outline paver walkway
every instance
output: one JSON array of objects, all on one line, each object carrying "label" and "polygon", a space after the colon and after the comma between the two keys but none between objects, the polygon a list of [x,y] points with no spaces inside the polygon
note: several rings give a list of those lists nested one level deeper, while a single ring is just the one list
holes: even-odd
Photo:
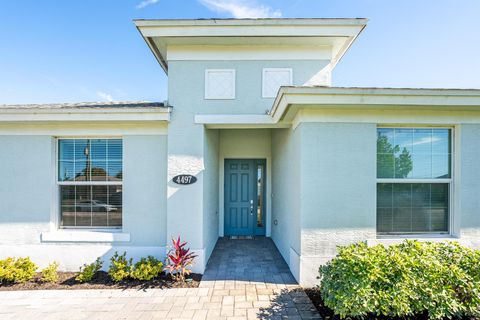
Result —
[{"label": "paver walkway", "polygon": [[97,319],[208,319],[321,319],[305,293],[298,286],[290,273],[286,264],[271,240],[267,238],[259,238],[254,240],[235,240],[219,239],[208,265],[199,288],[181,289],[111,290],[60,290],[0,292],[0,319],[67,319],[71,320],[82,319],[92,320]]}]

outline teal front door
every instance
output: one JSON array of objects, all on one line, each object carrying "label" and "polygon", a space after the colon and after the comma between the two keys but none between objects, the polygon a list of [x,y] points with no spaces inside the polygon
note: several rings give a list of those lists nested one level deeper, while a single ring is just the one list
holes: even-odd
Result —
[{"label": "teal front door", "polygon": [[265,160],[241,159],[227,159],[225,162],[225,185],[224,194],[225,206],[224,210],[225,232],[225,236],[242,236],[265,235],[265,176],[266,168]]}]

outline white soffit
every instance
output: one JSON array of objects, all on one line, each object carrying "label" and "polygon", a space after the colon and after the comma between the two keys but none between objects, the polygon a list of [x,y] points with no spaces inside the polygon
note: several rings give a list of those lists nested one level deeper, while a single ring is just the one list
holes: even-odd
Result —
[{"label": "white soffit", "polygon": [[[333,66],[337,63],[366,25],[367,19],[224,19],[210,19],[206,20],[134,20],[135,24],[162,67],[167,73],[168,67],[167,48],[174,46],[249,46],[296,46],[317,47],[317,51],[324,51],[325,46],[330,48]],[[322,53],[317,59],[322,59],[326,53]],[[176,56],[179,59],[179,53],[175,52]]]}]

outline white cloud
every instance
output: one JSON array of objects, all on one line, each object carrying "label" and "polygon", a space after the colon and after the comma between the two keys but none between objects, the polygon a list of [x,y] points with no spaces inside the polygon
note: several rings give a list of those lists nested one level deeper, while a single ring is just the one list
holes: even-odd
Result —
[{"label": "white cloud", "polygon": [[230,15],[235,18],[277,18],[282,16],[281,10],[275,10],[268,6],[257,3],[255,0],[198,0],[199,2],[210,10],[219,13],[226,13]]},{"label": "white cloud", "polygon": [[98,91],[97,92],[97,96],[104,100],[109,102],[113,102],[114,100],[112,96],[112,95],[109,94],[104,92]]},{"label": "white cloud", "polygon": [[160,1],[158,0],[146,0],[142,1],[138,4],[137,4],[135,8],[137,9],[141,9],[146,7],[150,5],[156,4],[156,3]]}]

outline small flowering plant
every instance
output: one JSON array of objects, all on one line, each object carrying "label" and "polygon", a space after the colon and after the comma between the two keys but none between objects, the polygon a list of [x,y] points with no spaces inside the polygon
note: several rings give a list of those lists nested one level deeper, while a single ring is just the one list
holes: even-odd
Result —
[{"label": "small flowering plant", "polygon": [[166,268],[171,274],[173,278],[177,281],[185,281],[185,277],[191,273],[190,267],[193,265],[193,261],[198,256],[191,252],[190,253],[190,249],[185,247],[187,243],[181,241],[180,236],[176,240],[172,238],[172,248],[167,255],[167,264]]}]

